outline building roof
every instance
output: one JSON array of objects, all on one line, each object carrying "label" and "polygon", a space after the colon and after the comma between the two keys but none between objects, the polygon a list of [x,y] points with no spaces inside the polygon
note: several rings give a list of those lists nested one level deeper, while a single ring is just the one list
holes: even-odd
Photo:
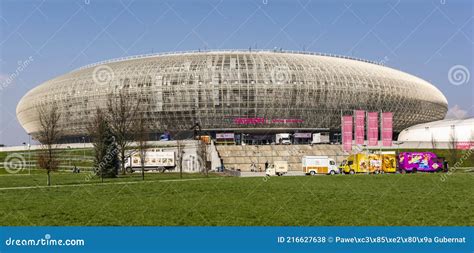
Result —
[{"label": "building roof", "polygon": [[431,141],[446,142],[452,141],[454,137],[457,142],[474,141],[474,117],[470,118],[464,119],[448,119],[430,122],[428,123],[420,124],[407,128],[400,132],[398,137],[398,141],[408,141],[431,142]]}]

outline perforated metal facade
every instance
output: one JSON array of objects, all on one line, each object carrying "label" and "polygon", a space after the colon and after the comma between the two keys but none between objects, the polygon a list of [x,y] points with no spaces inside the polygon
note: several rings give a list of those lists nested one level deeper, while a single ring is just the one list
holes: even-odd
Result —
[{"label": "perforated metal facade", "polygon": [[145,94],[149,97],[148,118],[154,122],[155,131],[188,129],[198,121],[203,128],[213,129],[272,128],[323,128],[338,129],[340,125],[340,115],[350,113],[355,109],[374,111],[388,111],[394,113],[394,129],[398,131],[416,124],[443,119],[447,111],[447,100],[439,90],[424,80],[400,71],[367,61],[317,54],[285,52],[235,50],[227,51],[176,53],[143,56],[109,61],[84,67],[48,81],[28,92],[20,101],[17,108],[18,120],[28,133],[34,134],[40,128],[36,107],[42,103],[58,102],[62,113],[61,123],[68,136],[85,136],[87,123],[97,107],[105,107],[107,95],[122,89],[134,99]]}]

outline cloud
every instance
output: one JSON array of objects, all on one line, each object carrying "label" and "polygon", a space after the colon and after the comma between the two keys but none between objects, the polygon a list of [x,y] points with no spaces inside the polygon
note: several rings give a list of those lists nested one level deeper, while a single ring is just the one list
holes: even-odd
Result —
[{"label": "cloud", "polygon": [[455,105],[449,109],[445,118],[448,119],[463,119],[468,117],[468,111],[463,109],[458,105]]}]

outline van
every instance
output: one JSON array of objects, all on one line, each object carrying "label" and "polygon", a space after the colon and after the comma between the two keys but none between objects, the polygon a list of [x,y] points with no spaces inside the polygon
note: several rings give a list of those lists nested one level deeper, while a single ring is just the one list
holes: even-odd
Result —
[{"label": "van", "polygon": [[272,165],[268,168],[265,170],[267,176],[282,176],[288,172],[288,170],[289,166],[287,161],[274,161]]},{"label": "van", "polygon": [[305,156],[302,158],[302,162],[303,172],[308,175],[324,174],[328,174],[332,175],[340,173],[336,165],[335,161],[327,156]]}]

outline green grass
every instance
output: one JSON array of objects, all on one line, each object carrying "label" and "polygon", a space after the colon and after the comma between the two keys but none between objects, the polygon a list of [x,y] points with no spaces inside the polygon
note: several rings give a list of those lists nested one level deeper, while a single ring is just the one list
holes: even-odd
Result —
[{"label": "green grass", "polygon": [[[75,165],[81,168],[89,168],[93,166],[94,153],[93,149],[87,148],[85,149],[64,149],[58,150],[58,160],[60,160],[60,169],[72,168]],[[37,150],[31,150],[30,153],[27,149],[22,151],[8,152],[0,152],[0,168],[4,167],[3,163],[10,154],[19,155],[27,165],[29,164],[36,165],[36,157],[39,151]]]},{"label": "green grass", "polygon": [[[293,177],[245,178],[220,177],[212,174],[210,178],[199,179],[202,175],[185,174],[185,179],[198,179],[193,181],[168,181],[179,178],[177,174],[156,174],[148,173],[146,182],[141,182],[138,173],[117,179],[108,179],[106,184],[27,189],[0,190],[0,225],[159,225],[200,225],[223,226],[257,225],[272,226],[280,225],[297,226],[409,225],[431,226],[474,225],[473,173],[436,174],[376,175]],[[44,174],[0,176],[0,188],[6,187],[44,185],[46,179]],[[84,183],[84,174],[55,173],[53,177],[53,184],[69,184]],[[444,181],[440,180],[442,176],[446,177]],[[123,184],[132,181],[136,183]]]},{"label": "green grass", "polygon": [[[47,177],[45,170],[31,170],[31,174],[27,174],[27,171],[22,174],[4,174],[0,173],[0,188],[11,187],[22,187],[45,186]],[[85,184],[97,184],[102,183],[101,178],[89,172],[82,172],[78,174],[74,174],[70,172],[66,172],[51,172],[51,182],[53,186],[55,186]],[[141,173],[137,172],[132,174],[120,175],[116,178],[104,178],[103,182],[108,184],[112,183],[135,182],[143,182]],[[145,181],[171,180],[180,179],[179,173],[145,173]],[[183,179],[205,178],[205,176],[201,174],[191,174],[183,173]],[[210,174],[209,177],[215,177],[215,174]]]}]

